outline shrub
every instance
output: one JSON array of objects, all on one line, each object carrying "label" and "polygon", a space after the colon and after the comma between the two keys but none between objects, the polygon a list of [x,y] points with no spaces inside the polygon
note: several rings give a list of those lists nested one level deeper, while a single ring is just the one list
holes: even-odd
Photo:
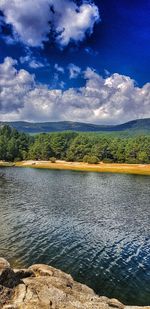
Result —
[{"label": "shrub", "polygon": [[89,164],[98,164],[99,162],[99,161],[98,157],[90,155],[85,155],[83,159],[83,162],[85,162]]},{"label": "shrub", "polygon": [[56,158],[55,157],[51,157],[50,159],[49,157],[49,161],[51,161],[51,163],[56,163]]},{"label": "shrub", "polygon": [[104,158],[103,161],[103,163],[114,163],[114,160],[109,158]]}]

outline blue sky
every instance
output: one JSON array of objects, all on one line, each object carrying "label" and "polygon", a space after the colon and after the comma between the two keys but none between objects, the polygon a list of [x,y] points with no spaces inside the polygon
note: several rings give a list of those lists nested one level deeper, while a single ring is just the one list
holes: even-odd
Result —
[{"label": "blue sky", "polygon": [[60,0],[27,0],[22,3],[18,0],[0,0],[0,90],[0,104],[1,120],[55,121],[62,120],[68,120],[101,123],[119,123],[133,119],[150,117],[150,6],[150,2],[146,0],[141,1],[115,0],[86,1]]}]

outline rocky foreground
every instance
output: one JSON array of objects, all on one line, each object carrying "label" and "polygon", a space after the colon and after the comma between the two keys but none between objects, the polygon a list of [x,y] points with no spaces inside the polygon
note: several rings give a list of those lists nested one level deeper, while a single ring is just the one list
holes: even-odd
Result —
[{"label": "rocky foreground", "polygon": [[[38,264],[32,266],[27,269],[12,269],[6,259],[0,258],[0,309],[36,309],[43,308],[58,309],[116,309],[137,309],[141,307],[135,307],[125,306],[116,299],[109,299],[106,297],[100,297],[95,294],[93,290],[88,287],[73,280],[73,279],[70,275],[52,267],[45,265]],[[150,307],[146,307],[144,308],[150,309]]]}]

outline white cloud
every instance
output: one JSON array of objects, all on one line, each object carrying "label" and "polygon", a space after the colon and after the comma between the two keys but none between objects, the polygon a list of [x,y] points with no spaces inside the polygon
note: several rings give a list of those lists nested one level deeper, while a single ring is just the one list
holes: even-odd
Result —
[{"label": "white cloud", "polygon": [[55,70],[58,72],[63,74],[64,72],[64,68],[60,66],[56,63],[54,66]]},{"label": "white cloud", "polygon": [[33,59],[28,57],[29,56],[24,56],[26,57],[20,57],[20,61],[23,65],[23,63],[27,63],[29,67],[34,69],[41,68],[45,66],[44,63],[43,63],[39,61],[34,58]]},{"label": "white cloud", "polygon": [[65,85],[65,82],[63,81],[62,80],[59,84],[60,88],[63,89],[64,89]]},{"label": "white cloud", "polygon": [[104,69],[104,73],[106,77],[110,76],[111,75],[109,71],[106,69]]},{"label": "white cloud", "polygon": [[76,78],[80,75],[81,71],[81,68],[71,63],[71,64],[68,65],[69,75],[70,79],[72,79]]},{"label": "white cloud", "polygon": [[90,47],[86,47],[84,50],[86,53],[90,55],[95,57],[96,56],[99,54],[98,51],[95,50]]},{"label": "white cloud", "polygon": [[5,16],[6,23],[11,24],[13,27],[15,37],[20,39],[28,45],[33,46],[41,46],[43,41],[47,41],[47,34],[49,33],[50,27],[48,23],[49,19],[49,0],[28,0],[24,1],[16,0],[1,0],[0,4],[0,8]]},{"label": "white cloud", "polygon": [[33,59],[33,61],[32,59],[30,63],[29,61],[29,66],[34,69],[40,68],[44,67],[44,64],[42,62],[38,61],[37,61]]},{"label": "white cloud", "polygon": [[[78,42],[82,41],[85,37],[86,33],[91,34],[92,34],[93,30],[94,24],[100,20],[99,14],[98,7],[95,5],[91,3],[86,3],[86,2],[79,6],[78,6],[72,1],[64,0],[60,0],[56,2],[54,2],[54,7],[59,17],[58,19],[56,16],[55,22],[56,32],[58,32],[57,41],[61,46],[67,46],[70,41],[74,41]],[[63,9],[63,13],[62,15],[62,11]]]},{"label": "white cloud", "polygon": [[27,64],[30,68],[35,69],[46,67],[49,67],[50,66],[47,61],[46,58],[42,58],[42,61],[39,61],[36,57],[32,55],[32,52],[28,49],[26,50],[26,54],[25,56],[21,56],[19,59],[21,64]]},{"label": "white cloud", "polygon": [[9,113],[14,112],[18,113],[19,108],[23,108],[24,106],[24,99],[29,92],[35,87],[34,78],[34,76],[30,74],[25,70],[22,69],[18,71],[15,68],[16,63],[17,65],[17,61],[12,59],[13,58],[6,57],[4,63],[0,64],[0,112],[6,114],[7,112]]},{"label": "white cloud", "polygon": [[97,123],[120,123],[137,118],[150,117],[150,83],[145,84],[142,88],[136,86],[133,80],[129,77],[115,73],[109,77],[103,78],[93,70],[88,67],[84,74],[85,80],[85,86],[79,89],[73,88],[64,91],[60,89],[49,89],[47,85],[41,85],[35,82],[35,77],[24,70],[18,70],[14,67],[17,65],[17,61],[10,58],[6,58],[4,63],[0,64],[0,104],[1,120],[18,120],[41,121],[49,121],[64,120],[81,121]]},{"label": "white cloud", "polygon": [[87,32],[90,36],[93,31],[94,24],[99,21],[99,14],[98,7],[94,4],[88,1],[84,2],[79,6],[72,0],[28,0],[24,1],[18,0],[0,0],[0,9],[4,13],[5,17],[5,23],[13,25],[13,33],[16,40],[20,40],[27,45],[34,47],[38,46],[42,47],[44,42],[48,41],[48,35],[53,33],[53,30],[55,33],[56,41],[61,48],[69,44],[70,41],[78,42],[82,41],[85,37]]}]

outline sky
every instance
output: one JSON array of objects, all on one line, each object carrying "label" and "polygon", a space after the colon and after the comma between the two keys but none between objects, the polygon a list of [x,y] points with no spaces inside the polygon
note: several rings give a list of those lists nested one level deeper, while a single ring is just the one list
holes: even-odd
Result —
[{"label": "sky", "polygon": [[97,0],[93,1],[87,0],[0,0],[0,121],[29,121],[33,122],[56,121],[74,121],[101,124],[119,124],[135,119],[150,117],[150,0]]}]

